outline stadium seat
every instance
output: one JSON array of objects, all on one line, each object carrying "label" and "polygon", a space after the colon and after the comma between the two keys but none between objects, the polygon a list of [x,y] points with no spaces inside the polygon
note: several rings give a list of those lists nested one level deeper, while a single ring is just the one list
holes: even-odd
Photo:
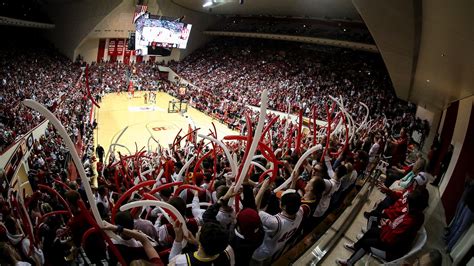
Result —
[{"label": "stadium seat", "polygon": [[[370,255],[376,259],[381,261],[384,265],[401,265],[403,261],[404,261],[412,256],[418,252],[423,248],[427,241],[427,233],[424,227],[423,227],[418,231],[416,239],[411,250],[405,255],[397,259],[387,262],[385,259],[386,255],[384,251],[376,249],[377,248],[371,248],[371,252]],[[368,265],[368,261],[367,260],[366,265]]]}]

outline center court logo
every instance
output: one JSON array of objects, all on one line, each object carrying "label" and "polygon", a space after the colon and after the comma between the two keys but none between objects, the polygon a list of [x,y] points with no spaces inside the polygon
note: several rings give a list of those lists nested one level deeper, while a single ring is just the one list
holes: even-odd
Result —
[{"label": "center court logo", "polygon": [[159,111],[163,112],[164,110],[164,109],[154,106],[130,106],[129,108],[128,106],[128,111],[133,112],[146,112],[155,111]]},{"label": "center court logo", "polygon": [[162,126],[163,127],[153,127],[152,130],[157,131],[163,131],[167,130],[167,128]]}]

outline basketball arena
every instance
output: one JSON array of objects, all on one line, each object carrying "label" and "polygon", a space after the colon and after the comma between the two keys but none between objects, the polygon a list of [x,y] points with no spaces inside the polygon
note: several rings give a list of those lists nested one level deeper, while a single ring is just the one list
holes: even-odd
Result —
[{"label": "basketball arena", "polygon": [[473,265],[474,173],[469,166],[474,156],[474,79],[473,1],[458,1],[278,0],[0,0],[0,111],[0,265],[434,265]]}]

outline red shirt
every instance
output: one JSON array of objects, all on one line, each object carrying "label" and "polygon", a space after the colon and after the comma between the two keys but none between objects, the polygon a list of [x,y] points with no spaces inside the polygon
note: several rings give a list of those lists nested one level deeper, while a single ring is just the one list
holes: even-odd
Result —
[{"label": "red shirt", "polygon": [[92,227],[88,222],[86,217],[84,213],[82,211],[77,214],[76,214],[69,220],[68,224],[70,229],[72,233],[73,242],[78,246],[81,244],[83,234],[90,228]]},{"label": "red shirt", "polygon": [[413,191],[413,186],[410,186],[409,188],[403,191],[393,191],[388,195],[393,198],[394,198],[398,199],[397,200],[394,204],[387,208],[382,212],[385,217],[391,220],[395,219],[401,215],[407,212],[407,197],[409,193]]},{"label": "red shirt", "polygon": [[423,224],[424,222],[424,216],[422,212],[413,214],[409,213],[404,214],[389,222],[381,227],[380,237],[381,241],[390,247],[394,248],[389,250],[396,254],[406,254],[411,248],[411,244],[416,237],[417,233]]},{"label": "red shirt", "polygon": [[173,172],[174,166],[174,161],[170,159],[170,160],[167,161],[164,166],[164,172],[163,177],[165,177],[168,182],[171,182],[171,176]]}]

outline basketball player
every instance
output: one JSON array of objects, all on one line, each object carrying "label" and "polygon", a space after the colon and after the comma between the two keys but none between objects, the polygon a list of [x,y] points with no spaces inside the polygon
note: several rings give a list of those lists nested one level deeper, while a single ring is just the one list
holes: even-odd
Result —
[{"label": "basketball player", "polygon": [[131,98],[133,98],[133,82],[134,81],[130,80],[128,88],[128,96],[129,100]]},{"label": "basketball player", "polygon": [[179,38],[183,40],[184,40],[188,39],[190,31],[189,33],[189,31],[186,25],[182,28],[180,33],[181,33]]},{"label": "basketball player", "polygon": [[[145,91],[144,96],[144,103],[147,104],[147,94]],[[150,96],[150,98],[151,98],[151,97]]]},{"label": "basketball player", "polygon": [[181,103],[184,99],[186,94],[186,87],[183,86],[179,88],[179,97],[180,95],[179,99]]}]

